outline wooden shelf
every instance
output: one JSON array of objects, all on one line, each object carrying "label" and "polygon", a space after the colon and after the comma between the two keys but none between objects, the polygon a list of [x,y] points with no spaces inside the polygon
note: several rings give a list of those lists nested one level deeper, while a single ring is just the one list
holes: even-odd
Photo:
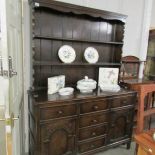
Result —
[{"label": "wooden shelf", "polygon": [[77,63],[61,63],[49,61],[34,61],[33,64],[35,66],[118,66],[118,67],[122,64],[120,63],[97,63],[93,64],[85,63],[79,63],[81,62]]},{"label": "wooden shelf", "polygon": [[79,42],[88,43],[103,44],[108,44],[119,45],[123,45],[123,42],[108,42],[104,41],[106,42],[100,41],[86,40],[77,39],[61,38],[55,37],[45,36],[39,35],[35,35],[34,34],[33,39],[39,39],[54,40],[64,41]]}]

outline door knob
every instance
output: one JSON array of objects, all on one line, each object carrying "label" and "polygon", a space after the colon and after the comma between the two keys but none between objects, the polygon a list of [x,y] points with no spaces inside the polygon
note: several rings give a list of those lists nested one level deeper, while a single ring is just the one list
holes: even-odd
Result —
[{"label": "door knob", "polygon": [[19,115],[18,117],[14,117],[14,115],[12,113],[10,118],[0,118],[0,121],[5,122],[5,124],[10,126],[13,127],[14,127],[14,121],[19,119]]},{"label": "door knob", "polygon": [[4,118],[0,118],[0,121],[5,121],[5,119]]}]

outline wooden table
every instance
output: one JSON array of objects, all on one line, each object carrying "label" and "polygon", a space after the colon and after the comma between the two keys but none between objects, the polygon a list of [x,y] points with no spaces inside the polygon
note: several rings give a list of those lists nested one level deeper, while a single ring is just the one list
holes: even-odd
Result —
[{"label": "wooden table", "polygon": [[[143,94],[140,94],[144,92],[140,92],[139,87],[142,87],[143,85],[147,86],[145,85],[155,84],[155,81],[153,81],[145,79],[131,79],[129,80],[125,80],[121,82],[122,87],[123,87],[127,89],[134,90],[138,92],[137,99],[137,103],[135,107],[135,111],[134,122],[133,134],[138,133],[136,132],[137,128],[136,129],[137,125],[137,117],[138,113],[136,112],[140,111],[139,106],[140,103],[139,103],[141,99],[138,97],[142,95]],[[149,128],[150,126],[150,118],[149,116],[146,120],[145,118],[145,128]],[[151,103],[151,98],[152,95],[153,94],[149,93],[149,98],[148,98],[150,101],[147,102],[150,102],[150,104],[148,104],[148,108],[149,107]]]},{"label": "wooden table", "polygon": [[155,83],[155,81],[148,80],[144,79],[127,79],[129,80],[125,80],[120,82],[122,86],[129,89],[133,89],[134,91],[134,87],[135,85],[139,85],[148,84]]},{"label": "wooden table", "polygon": [[153,133],[154,131],[155,133],[155,128],[154,130],[150,130],[146,132],[139,134],[135,135],[134,138],[136,142],[138,145],[138,151],[137,155],[155,155],[155,142],[152,137]]}]

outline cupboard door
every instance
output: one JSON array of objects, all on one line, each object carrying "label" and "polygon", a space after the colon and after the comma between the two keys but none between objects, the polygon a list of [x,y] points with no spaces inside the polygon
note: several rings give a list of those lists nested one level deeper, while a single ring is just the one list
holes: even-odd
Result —
[{"label": "cupboard door", "polygon": [[108,134],[109,140],[110,143],[121,140],[125,138],[129,138],[131,136],[133,123],[133,116],[134,110],[132,109],[127,109],[122,110],[114,111],[111,113],[111,122],[110,129]]},{"label": "cupboard door", "polygon": [[71,155],[75,154],[74,149],[75,151],[75,126],[76,122],[75,119],[71,119],[69,120],[63,120],[52,122],[51,123],[51,124],[42,125],[41,128],[41,155]]}]

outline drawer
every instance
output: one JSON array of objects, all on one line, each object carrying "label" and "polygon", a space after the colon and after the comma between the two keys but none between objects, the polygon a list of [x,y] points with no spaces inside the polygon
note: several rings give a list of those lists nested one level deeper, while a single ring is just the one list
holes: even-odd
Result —
[{"label": "drawer", "polygon": [[124,106],[131,105],[134,103],[136,102],[134,102],[135,98],[134,100],[135,96],[124,96],[122,97],[123,96],[111,99],[111,108],[115,108]]},{"label": "drawer", "polygon": [[81,153],[89,151],[96,149],[105,145],[105,137],[102,137],[102,138],[95,140],[93,140],[89,142],[84,143],[79,145],[79,153]]},{"label": "drawer", "polygon": [[45,120],[57,118],[69,116],[76,115],[76,105],[64,105],[66,106],[51,107],[41,108],[40,111],[40,118],[41,120]]},{"label": "drawer", "polygon": [[91,138],[98,136],[103,135],[106,133],[107,133],[107,128],[108,130],[107,125],[108,124],[104,124],[100,126],[93,127],[82,129],[80,129],[79,134],[79,140],[83,140]]},{"label": "drawer", "polygon": [[84,127],[98,124],[103,123],[108,121],[109,117],[107,116],[110,114],[104,113],[106,114],[100,113],[102,114],[90,115],[85,115],[80,117],[80,121],[79,122],[80,127]]},{"label": "drawer", "polygon": [[86,113],[93,112],[97,111],[104,110],[108,109],[109,105],[108,103],[108,99],[103,99],[105,100],[94,100],[93,102],[93,100],[89,102],[83,103],[80,105],[80,112],[81,114]]}]

